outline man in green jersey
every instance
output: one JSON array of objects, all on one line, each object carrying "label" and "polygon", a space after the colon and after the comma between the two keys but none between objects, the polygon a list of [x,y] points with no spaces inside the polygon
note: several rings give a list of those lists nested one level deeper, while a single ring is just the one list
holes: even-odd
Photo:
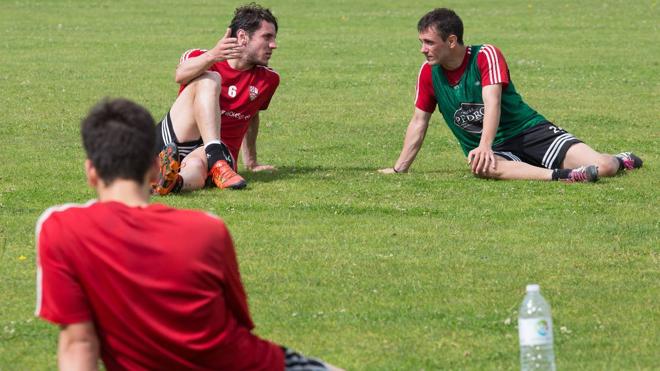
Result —
[{"label": "man in green jersey", "polygon": [[463,42],[463,24],[458,15],[450,9],[440,8],[428,13],[419,20],[418,27],[421,49],[427,60],[420,69],[418,78],[414,114],[408,126],[400,156],[393,167],[378,170],[385,174],[407,172],[422,145],[431,116],[437,106],[448,126],[460,143],[472,172],[479,177],[498,179],[558,180],[570,182],[594,182],[601,176],[611,176],[622,170],[631,170],[642,166],[642,160],[630,152],[613,155],[599,153],[561,128],[551,123],[524,102],[510,79],[507,64],[499,49],[489,44],[465,46]]}]

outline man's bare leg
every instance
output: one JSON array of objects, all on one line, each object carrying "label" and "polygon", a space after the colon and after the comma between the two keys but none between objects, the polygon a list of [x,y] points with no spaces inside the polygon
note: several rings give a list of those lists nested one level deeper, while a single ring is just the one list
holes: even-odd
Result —
[{"label": "man's bare leg", "polygon": [[568,150],[561,166],[563,168],[576,168],[581,166],[594,165],[598,166],[598,172],[600,176],[613,176],[619,171],[619,162],[615,156],[599,153],[584,143],[578,143],[571,146]]},{"label": "man's bare leg", "polygon": [[483,178],[507,180],[560,180],[566,182],[594,182],[598,180],[598,172],[596,166],[581,166],[576,168],[566,169],[548,169],[531,165],[523,162],[515,161],[508,161],[504,158],[500,156],[495,156],[496,164],[495,169],[489,167],[486,172],[476,175]]},{"label": "man's bare leg", "polygon": [[[221,87],[221,76],[214,72],[205,72],[188,84],[175,101],[170,111],[174,132],[179,142],[195,141],[201,137],[204,145],[190,160],[184,162],[189,170],[182,169],[180,174],[183,179],[183,190],[191,190],[203,187],[206,174],[210,173],[215,184],[220,188],[241,189],[246,186],[245,180],[233,170],[235,164],[226,146],[220,141],[221,115],[219,103]],[[202,177],[199,166],[201,160],[207,167]]]},{"label": "man's bare leg", "polygon": [[170,116],[172,120],[173,128],[179,142],[194,141],[201,137],[205,144],[214,141],[220,141],[220,114],[219,101],[221,85],[221,79],[220,75],[214,72],[206,72],[190,82],[177,98],[174,103],[170,111]]},{"label": "man's bare leg", "polygon": [[190,191],[200,189],[204,187],[208,173],[207,168],[206,154],[203,147],[199,147],[186,156],[182,162],[179,174],[183,179],[183,185],[181,190]]},{"label": "man's bare leg", "polygon": [[540,167],[537,167],[523,162],[513,161],[509,161],[500,156],[495,156],[496,164],[494,169],[488,168],[486,172],[478,175],[480,177],[485,178],[505,180],[552,180],[552,170]]}]

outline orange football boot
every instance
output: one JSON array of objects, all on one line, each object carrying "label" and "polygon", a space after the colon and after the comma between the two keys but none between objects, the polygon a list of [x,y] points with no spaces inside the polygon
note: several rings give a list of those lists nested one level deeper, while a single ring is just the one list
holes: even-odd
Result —
[{"label": "orange football boot", "polygon": [[175,143],[168,143],[159,154],[160,164],[160,169],[157,182],[152,185],[152,193],[161,195],[165,195],[169,194],[179,181],[180,175],[179,176],[180,165],[178,149]]},{"label": "orange football boot", "polygon": [[219,160],[214,164],[209,172],[209,174],[212,178],[213,183],[219,188],[224,189],[228,188],[231,189],[240,189],[245,188],[247,184],[245,180],[238,174],[233,170],[225,160]]}]

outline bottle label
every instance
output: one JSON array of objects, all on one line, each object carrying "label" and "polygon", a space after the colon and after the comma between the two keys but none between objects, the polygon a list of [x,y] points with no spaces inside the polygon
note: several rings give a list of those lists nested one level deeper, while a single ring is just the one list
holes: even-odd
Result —
[{"label": "bottle label", "polygon": [[548,317],[540,317],[542,318],[518,319],[519,331],[520,346],[531,346],[552,344],[553,340],[552,319]]}]

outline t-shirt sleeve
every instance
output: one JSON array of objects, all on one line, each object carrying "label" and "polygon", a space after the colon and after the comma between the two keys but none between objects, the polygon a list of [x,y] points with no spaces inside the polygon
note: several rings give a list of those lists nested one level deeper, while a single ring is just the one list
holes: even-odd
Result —
[{"label": "t-shirt sleeve", "polygon": [[279,85],[280,79],[279,74],[278,74],[274,71],[271,70],[271,74],[269,78],[270,80],[270,86],[271,86],[268,90],[267,94],[262,105],[260,106],[259,110],[267,110],[268,107],[273,96]]},{"label": "t-shirt sleeve", "polygon": [[478,66],[481,73],[481,82],[482,86],[486,86],[496,84],[501,84],[504,88],[510,83],[508,67],[504,57],[499,49],[492,45],[486,44],[481,48],[477,57]]},{"label": "t-shirt sleeve", "polygon": [[184,52],[180,58],[179,64],[180,63],[182,63],[189,59],[197,57],[205,53],[206,51],[207,50],[199,49],[190,49],[185,52]]},{"label": "t-shirt sleeve", "polygon": [[[180,64],[190,59],[198,57],[208,51],[204,49],[189,49],[181,55],[179,63]],[[214,71],[220,73],[219,69],[217,67],[215,62],[208,69],[208,71]],[[185,84],[181,84],[179,89],[179,93],[181,93],[187,85]]]},{"label": "t-shirt sleeve", "polygon": [[69,324],[83,322],[92,320],[91,308],[78,281],[76,275],[66,257],[65,251],[60,247],[67,242],[62,240],[61,231],[58,221],[51,217],[42,222],[43,215],[37,225],[36,237],[37,245],[37,298],[36,315],[49,321],[59,324]]},{"label": "t-shirt sleeve", "polygon": [[247,300],[247,296],[243,287],[240,276],[239,268],[233,243],[229,232],[222,222],[220,222],[220,238],[217,240],[220,245],[221,257],[223,264],[223,286],[227,305],[239,323],[252,330],[255,327],[250,315]]},{"label": "t-shirt sleeve", "polygon": [[434,93],[431,70],[431,66],[425,62],[420,68],[417,80],[415,102],[415,106],[421,110],[429,113],[433,113],[437,104]]}]

